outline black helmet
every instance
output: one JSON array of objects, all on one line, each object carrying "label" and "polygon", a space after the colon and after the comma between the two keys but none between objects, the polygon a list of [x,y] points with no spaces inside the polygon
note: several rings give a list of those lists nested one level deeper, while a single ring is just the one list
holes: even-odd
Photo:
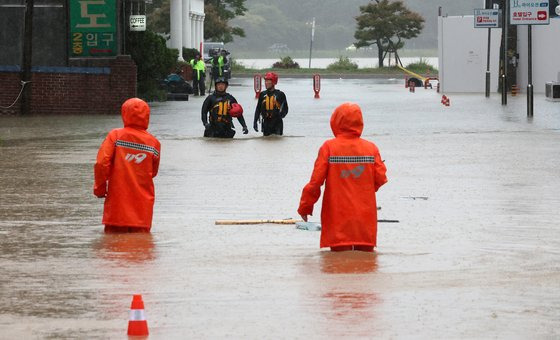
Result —
[{"label": "black helmet", "polygon": [[229,84],[228,80],[224,79],[226,78],[220,77],[215,80],[215,85],[217,85],[219,83],[225,83],[227,87]]}]

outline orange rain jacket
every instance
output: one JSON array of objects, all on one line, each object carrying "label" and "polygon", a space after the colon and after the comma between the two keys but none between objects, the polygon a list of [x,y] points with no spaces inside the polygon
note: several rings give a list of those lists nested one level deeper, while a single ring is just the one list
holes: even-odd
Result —
[{"label": "orange rain jacket", "polygon": [[146,130],[148,126],[150,110],[148,104],[137,98],[132,98],[123,103],[121,113],[125,128],[111,130],[99,149],[94,169],[94,175],[95,179],[93,191],[97,197],[106,197],[104,205],[104,211],[102,223],[106,225],[146,228],[151,229],[154,200],[154,190],[153,177],[157,176],[160,159],[160,142]]},{"label": "orange rain jacket", "polygon": [[377,232],[377,216],[376,191],[387,182],[386,169],[376,145],[370,142],[360,138],[363,128],[363,121],[361,109],[357,104],[345,103],[335,109],[331,117],[330,124],[335,137],[327,141],[321,146],[310,181],[303,190],[298,211],[299,215],[312,215],[313,207],[322,192],[320,188],[326,180],[322,206],[321,219],[322,229],[320,247],[331,247],[349,245],[355,245],[376,246]]}]

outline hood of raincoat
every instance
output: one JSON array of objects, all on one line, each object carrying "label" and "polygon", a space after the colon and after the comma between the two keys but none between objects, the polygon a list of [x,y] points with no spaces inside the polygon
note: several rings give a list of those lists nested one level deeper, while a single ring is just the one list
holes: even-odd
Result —
[{"label": "hood of raincoat", "polygon": [[124,102],[122,106],[121,113],[123,121],[125,127],[132,127],[145,130],[147,129],[149,124],[150,108],[146,102],[138,98],[131,98]]},{"label": "hood of raincoat", "polygon": [[335,109],[331,117],[330,123],[333,134],[337,137],[341,136],[352,137],[360,137],[363,130],[363,120],[361,108],[356,103],[343,103]]}]

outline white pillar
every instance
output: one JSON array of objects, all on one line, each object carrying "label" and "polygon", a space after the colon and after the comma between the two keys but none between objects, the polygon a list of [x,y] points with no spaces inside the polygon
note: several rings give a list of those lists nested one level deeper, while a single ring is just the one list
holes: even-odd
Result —
[{"label": "white pillar", "polygon": [[170,9],[170,43],[171,47],[179,50],[178,60],[183,62],[182,49],[182,45],[183,41],[182,36],[182,0],[171,0]]},{"label": "white pillar", "polygon": [[196,22],[195,15],[193,14],[192,13],[190,17],[191,19],[190,23],[190,27],[191,45],[188,47],[193,48],[195,48],[195,44],[196,44],[195,40],[196,40],[195,28]]},{"label": "white pillar", "polygon": [[182,0],[182,42],[184,47],[190,48],[192,44],[191,35],[191,16],[190,18],[191,5],[190,0]]},{"label": "white pillar", "polygon": [[195,28],[195,44],[194,48],[198,49],[198,51],[200,46],[199,31],[200,30],[199,23],[199,17],[200,16],[196,15]]}]

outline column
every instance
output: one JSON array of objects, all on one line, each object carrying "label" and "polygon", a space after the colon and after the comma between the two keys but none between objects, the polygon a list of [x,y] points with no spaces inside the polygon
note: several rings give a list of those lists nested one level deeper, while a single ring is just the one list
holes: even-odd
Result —
[{"label": "column", "polygon": [[190,48],[192,44],[191,35],[191,23],[190,8],[191,8],[190,4],[190,0],[182,0],[182,45],[187,48]]},{"label": "column", "polygon": [[183,62],[182,49],[182,45],[183,41],[182,34],[182,0],[171,0],[170,9],[170,43],[171,47],[179,50],[178,60]]},{"label": "column", "polygon": [[188,47],[193,48],[195,48],[196,40],[196,34],[195,29],[196,21],[195,16],[194,14],[190,14],[191,21],[190,22],[190,27],[191,45]]}]

